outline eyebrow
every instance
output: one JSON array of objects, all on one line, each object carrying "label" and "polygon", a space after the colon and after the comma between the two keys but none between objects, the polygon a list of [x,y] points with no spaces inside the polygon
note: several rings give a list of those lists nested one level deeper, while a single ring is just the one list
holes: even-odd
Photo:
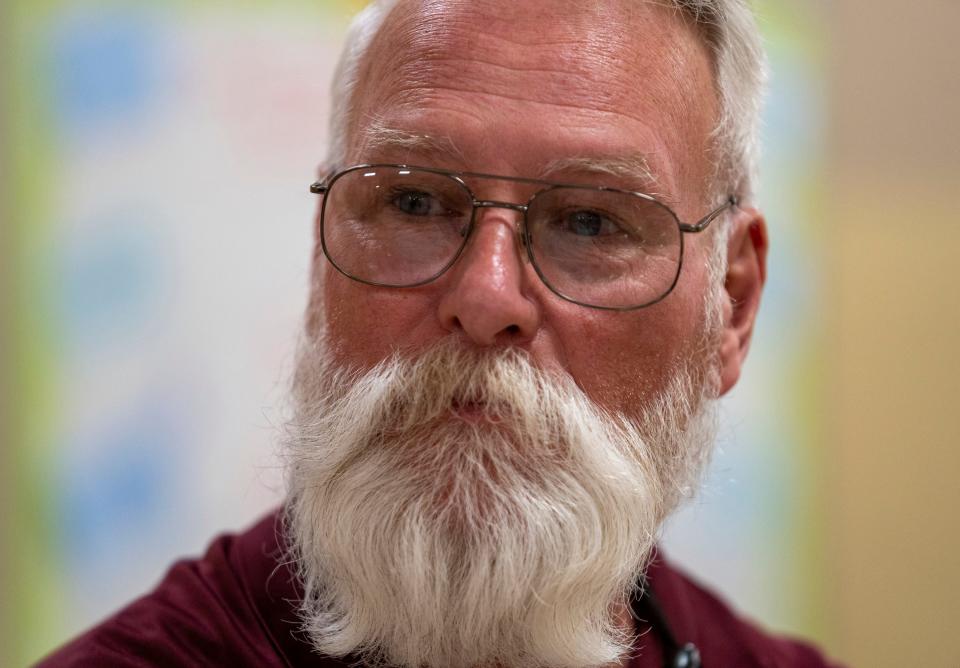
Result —
[{"label": "eyebrow", "polygon": [[378,120],[375,120],[364,128],[361,134],[361,152],[364,154],[402,151],[441,157],[464,162],[464,155],[451,138],[444,136],[435,136],[423,133],[417,133],[389,126]]},{"label": "eyebrow", "polygon": [[640,183],[646,194],[659,195],[654,191],[660,183],[647,155],[643,153],[636,153],[622,156],[573,157],[556,159],[547,164],[541,174],[541,178],[547,178],[560,172],[584,172],[613,177],[631,183]]},{"label": "eyebrow", "polygon": [[[670,198],[664,193],[656,192],[660,182],[647,154],[637,151],[631,154],[612,156],[588,156],[559,158],[551,161],[533,178],[547,180],[562,172],[587,173],[612,177],[630,184],[630,189],[640,190],[667,202]],[[466,158],[451,137],[414,132],[388,125],[376,118],[361,131],[361,154],[368,155],[402,152],[440,158],[466,165]]]}]

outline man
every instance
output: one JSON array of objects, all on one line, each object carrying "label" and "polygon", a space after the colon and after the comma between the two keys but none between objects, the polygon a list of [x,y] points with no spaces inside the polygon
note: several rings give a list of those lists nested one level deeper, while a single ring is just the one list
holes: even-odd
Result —
[{"label": "man", "polygon": [[764,219],[750,203],[763,64],[753,20],[742,0],[569,0],[386,0],[372,4],[355,22],[335,80],[332,149],[312,190],[320,195],[312,293],[293,391],[293,413],[285,437],[289,491],[284,510],[243,535],[218,539],[203,559],[177,564],[156,590],[48,659],[43,665],[590,666],[824,666],[815,649],[758,632],[665,563],[653,545],[664,518],[695,489],[713,441],[713,400],[736,384],[748,347],[764,280],[767,243]]}]

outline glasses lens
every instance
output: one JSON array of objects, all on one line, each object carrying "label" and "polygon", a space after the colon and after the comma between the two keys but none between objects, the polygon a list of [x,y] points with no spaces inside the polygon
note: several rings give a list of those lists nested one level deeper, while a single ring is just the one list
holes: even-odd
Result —
[{"label": "glasses lens", "polygon": [[610,308],[627,308],[643,306],[657,300],[669,292],[678,275],[682,242],[678,221],[670,209],[654,201],[634,194],[575,187],[555,187],[540,193],[529,206],[528,218],[532,255],[543,280],[554,290],[566,298],[589,305]]},{"label": "glasses lens", "polygon": [[363,281],[397,287],[414,285],[431,279],[444,271],[456,257],[464,243],[472,212],[472,198],[461,184],[449,177],[429,172],[393,167],[366,167],[344,172],[331,183],[323,207],[322,232],[325,252],[332,263],[347,275]]}]

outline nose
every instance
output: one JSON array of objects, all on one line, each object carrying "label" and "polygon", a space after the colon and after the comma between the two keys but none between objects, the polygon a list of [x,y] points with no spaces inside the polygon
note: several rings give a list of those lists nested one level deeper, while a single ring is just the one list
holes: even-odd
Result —
[{"label": "nose", "polygon": [[517,239],[515,213],[502,209],[478,209],[477,218],[469,242],[444,285],[444,292],[438,308],[441,324],[449,331],[463,334],[477,345],[486,346],[497,344],[519,344],[531,340],[540,324],[541,314],[538,306],[527,293],[527,272]]}]

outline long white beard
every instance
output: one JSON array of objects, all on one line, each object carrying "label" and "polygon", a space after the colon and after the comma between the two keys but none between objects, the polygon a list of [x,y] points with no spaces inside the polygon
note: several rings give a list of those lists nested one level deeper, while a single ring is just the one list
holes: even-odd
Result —
[{"label": "long white beard", "polygon": [[[301,348],[293,393],[295,410],[285,443],[288,475],[287,531],[305,593],[300,615],[317,651],[339,656],[355,652],[368,661],[408,667],[467,668],[473,666],[598,666],[621,658],[633,642],[612,614],[630,595],[644,569],[662,522],[679,500],[695,491],[715,433],[711,396],[717,379],[711,363],[700,354],[680,365],[668,386],[635,421],[599,410],[568,377],[537,370],[517,348],[474,353],[446,341],[413,360],[390,358],[365,374],[336,366],[321,342]],[[489,418],[473,423],[456,415],[457,407],[481,407]]]}]

